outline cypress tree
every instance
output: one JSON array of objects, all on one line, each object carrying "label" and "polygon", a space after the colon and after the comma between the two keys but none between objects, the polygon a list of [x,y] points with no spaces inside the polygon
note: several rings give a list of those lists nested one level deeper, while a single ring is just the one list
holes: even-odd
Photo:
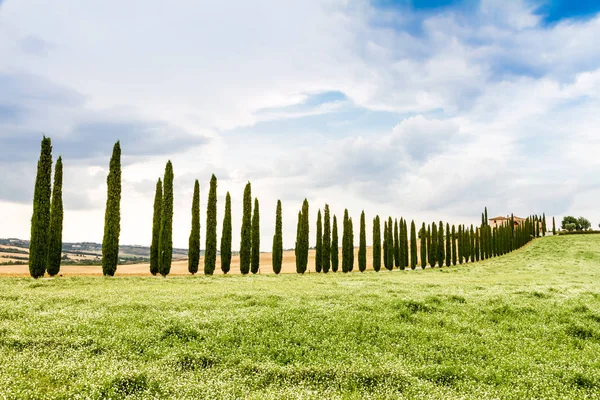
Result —
[{"label": "cypress tree", "polygon": [[542,236],[544,236],[545,237],[547,229],[546,222],[545,212],[544,214],[543,212],[542,223]]},{"label": "cypress tree", "polygon": [[59,157],[56,163],[50,215],[50,224],[48,250],[48,254],[47,271],[50,276],[55,276],[60,270],[62,255],[62,242],[63,220],[62,180],[63,176],[63,170],[62,157]]},{"label": "cypress tree", "polygon": [[403,237],[404,255],[405,258],[404,263],[405,267],[409,267],[409,251],[408,230],[407,221],[406,219],[402,222],[404,222],[404,239]]},{"label": "cypress tree", "polygon": [[556,228],[555,221],[555,217],[552,217],[552,229],[553,235],[556,235]]},{"label": "cypress tree", "polygon": [[381,235],[380,220],[379,216],[375,216],[373,223],[373,269],[377,272],[379,272],[381,265]]},{"label": "cypress tree", "polygon": [[349,254],[350,251],[349,246],[349,239],[350,235],[349,228],[350,230],[348,211],[349,210],[345,209],[344,214],[343,226],[342,247],[342,272],[346,273],[349,272],[350,255]]},{"label": "cypress tree", "polygon": [[281,270],[282,264],[283,249],[282,236],[282,207],[281,202],[282,201],[278,200],[276,210],[276,219],[275,232],[273,240],[272,261],[273,271],[275,274],[279,274]]},{"label": "cypress tree", "polygon": [[446,246],[445,257],[446,265],[448,268],[451,264],[452,253],[451,246],[451,235],[449,223],[447,223],[446,226]]},{"label": "cypress tree", "polygon": [[349,218],[349,271],[350,273],[353,269],[354,265],[354,242],[353,227],[353,223],[352,218]]},{"label": "cypress tree", "polygon": [[322,270],[322,251],[323,241],[322,222],[322,218],[320,208],[318,211],[317,220],[316,237],[315,260],[315,271],[319,274]]},{"label": "cypress tree", "polygon": [[414,220],[412,220],[411,223],[411,230],[410,249],[411,257],[410,266],[413,271],[416,268],[417,260],[417,249],[416,230]]},{"label": "cypress tree", "polygon": [[484,225],[487,226],[488,224],[489,219],[488,218],[488,214],[487,205],[485,208],[485,218]]},{"label": "cypress tree", "polygon": [[437,254],[438,240],[439,236],[438,233],[437,226],[435,222],[433,222],[432,225],[431,238],[430,257],[430,264],[433,269],[436,266],[438,253]]},{"label": "cypress tree", "polygon": [[152,237],[152,241],[150,251],[150,271],[152,275],[156,275],[159,270],[159,243],[160,231],[162,212],[162,185],[162,180],[159,178],[156,185],[156,188],[154,204],[153,224]]},{"label": "cypress tree", "polygon": [[473,225],[471,225],[470,236],[470,241],[471,239],[470,245],[471,257],[471,261],[474,262],[475,260],[475,238],[474,229]]},{"label": "cypress tree", "polygon": [[475,231],[475,260],[478,261],[480,260],[480,248],[481,232],[482,232],[480,228],[476,228]]},{"label": "cypress tree", "polygon": [[394,221],[394,263],[395,267],[399,267],[400,265],[400,255],[399,236],[398,221],[396,218]]},{"label": "cypress tree", "polygon": [[222,234],[220,249],[221,265],[221,269],[224,274],[227,274],[230,270],[232,254],[232,228],[231,205],[231,199],[230,194],[231,193],[227,192],[226,197],[225,209],[225,213],[223,221]]},{"label": "cypress tree", "polygon": [[161,226],[159,240],[159,273],[164,277],[170,273],[173,246],[172,239],[173,213],[173,204],[174,200],[173,189],[173,185],[174,175],[171,161],[168,161],[165,171],[163,182],[163,200],[161,220]]},{"label": "cypress tree", "polygon": [[458,263],[461,264],[463,263],[463,232],[462,225],[459,225],[458,230],[458,249],[457,247],[458,255]]},{"label": "cypress tree", "polygon": [[387,220],[384,220],[383,237],[383,265],[385,269],[388,269],[389,262],[388,257],[389,252],[388,251],[388,235]]},{"label": "cypress tree", "polygon": [[305,197],[302,208],[302,254],[301,252],[302,259],[302,269],[303,273],[306,272],[307,267],[308,263],[309,239],[309,203]]},{"label": "cypress tree", "polygon": [[428,225],[427,227],[426,238],[426,246],[427,262],[431,263],[432,258],[431,257],[431,249],[432,245],[431,236],[431,225]]},{"label": "cypress tree", "polygon": [[426,245],[427,237],[427,236],[425,224],[423,221],[422,226],[420,232],[420,257],[421,265],[422,269],[425,269],[427,264],[427,243]]},{"label": "cypress tree", "polygon": [[212,174],[210,182],[208,202],[207,207],[206,230],[206,242],[204,262],[204,273],[211,276],[214,272],[216,264],[217,250],[217,180],[216,175]]},{"label": "cypress tree", "polygon": [[252,216],[252,206],[251,185],[249,181],[245,186],[243,198],[243,209],[241,229],[240,258],[240,270],[241,274],[248,274],[250,270],[251,256],[251,247],[252,245],[251,240],[252,232],[251,234]]},{"label": "cypress tree", "polygon": [[394,254],[395,256],[394,243],[393,222],[391,216],[390,218],[389,216],[387,225],[388,231],[388,245],[387,249],[388,253],[388,263],[389,263],[386,268],[391,271],[394,267]]},{"label": "cypress tree", "polygon": [[339,255],[338,232],[337,218],[334,214],[333,219],[332,231],[331,254],[331,264],[332,272],[337,272],[339,264]]},{"label": "cypress tree", "polygon": [[120,143],[118,140],[114,145],[109,167],[109,173],[107,179],[107,200],[106,205],[104,234],[102,248],[102,262],[103,274],[106,276],[113,276],[117,269],[119,249],[120,225],[121,180],[121,152]]},{"label": "cypress tree", "polygon": [[259,202],[257,198],[255,198],[254,209],[252,220],[251,247],[252,256],[251,263],[251,272],[254,274],[258,273],[260,264],[260,221],[259,206]]},{"label": "cypress tree", "polygon": [[296,268],[296,272],[300,274],[304,273],[302,269],[301,249],[302,243],[301,245],[302,239],[302,212],[301,209],[298,213],[297,230],[295,246],[295,254]]},{"label": "cypress tree", "polygon": [[324,210],[324,230],[323,234],[322,257],[322,267],[324,273],[328,273],[330,269],[331,263],[331,237],[330,214],[329,207],[326,203]]},{"label": "cypress tree", "polygon": [[41,151],[37,166],[37,172],[34,192],[33,205],[33,213],[31,221],[31,232],[29,252],[29,268],[30,274],[34,279],[43,276],[45,272],[48,253],[48,233],[50,224],[51,196],[52,150],[51,139],[44,136],[41,143]]},{"label": "cypress tree", "polygon": [[188,256],[188,270],[192,275],[198,272],[200,253],[200,204],[199,183],[196,179],[194,186],[191,214],[192,215],[191,232],[189,237]]},{"label": "cypress tree", "polygon": [[454,224],[452,227],[452,264],[455,266],[457,263],[457,252],[456,233],[456,229]]},{"label": "cypress tree", "polygon": [[463,225],[464,233],[464,245],[463,252],[464,250],[465,263],[468,263],[470,260],[470,233],[468,227],[465,228]]},{"label": "cypress tree", "polygon": [[[360,231],[358,259],[358,264],[360,272],[364,272],[366,269],[366,231],[365,214],[363,209],[361,214],[360,227]],[[397,222],[396,225],[396,235],[397,233]],[[397,245],[397,239],[396,243]],[[397,234],[396,237],[397,238]]]},{"label": "cypress tree", "polygon": [[439,267],[443,267],[445,258],[444,239],[444,226],[442,221],[441,220],[439,225],[438,232],[438,255],[437,260],[438,258]]},{"label": "cypress tree", "polygon": [[399,230],[398,247],[399,267],[402,271],[405,267],[404,258],[404,246],[402,241],[404,237],[404,222],[403,218],[400,218],[399,225]]}]

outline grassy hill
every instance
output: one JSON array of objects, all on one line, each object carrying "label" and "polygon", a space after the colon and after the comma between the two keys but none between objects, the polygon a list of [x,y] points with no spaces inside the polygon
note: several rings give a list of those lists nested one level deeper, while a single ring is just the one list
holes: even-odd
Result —
[{"label": "grassy hill", "polygon": [[600,235],[540,238],[524,248],[506,256],[474,264],[432,270],[296,275],[227,276],[99,278],[81,277],[54,279],[2,278],[0,286],[0,398],[342,398],[511,398],[598,398],[600,384]]}]

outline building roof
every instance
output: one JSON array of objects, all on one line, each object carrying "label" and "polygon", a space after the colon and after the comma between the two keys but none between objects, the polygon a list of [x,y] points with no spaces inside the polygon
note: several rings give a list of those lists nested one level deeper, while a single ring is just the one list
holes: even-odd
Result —
[{"label": "building roof", "polygon": [[[488,219],[491,221],[494,220],[509,220],[510,218],[511,217],[498,216],[496,217]],[[518,216],[513,216],[513,219],[516,221],[524,221],[525,219],[526,218],[516,217]]]}]

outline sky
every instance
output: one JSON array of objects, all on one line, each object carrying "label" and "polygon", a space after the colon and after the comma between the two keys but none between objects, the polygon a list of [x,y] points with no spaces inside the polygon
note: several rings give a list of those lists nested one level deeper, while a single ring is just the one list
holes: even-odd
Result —
[{"label": "sky", "polygon": [[115,141],[120,139],[123,153],[122,244],[150,245],[154,191],[168,159],[173,162],[175,175],[174,246],[188,247],[194,179],[201,183],[201,241],[204,245],[208,185],[213,172],[218,179],[218,234],[220,238],[226,191],[232,193],[233,248],[239,248],[243,188],[249,180],[260,203],[262,252],[271,250],[277,199],[283,203],[284,248],[294,247],[297,215],[304,197],[310,202],[311,240],[314,244],[317,211],[327,203],[340,220],[346,207],[357,231],[360,212],[366,211],[368,243],[374,216],[414,219],[417,224],[434,221],[476,224],[487,205],[490,216],[542,214],[560,219],[565,215],[586,216],[595,228],[600,222],[600,52],[596,49],[600,30],[599,1],[411,0],[225,0],[221,1],[95,0],[82,1],[0,0],[0,237],[29,238],[36,167],[43,134],[52,138],[54,160],[61,154],[64,162],[64,241],[102,241],[109,158]]}]

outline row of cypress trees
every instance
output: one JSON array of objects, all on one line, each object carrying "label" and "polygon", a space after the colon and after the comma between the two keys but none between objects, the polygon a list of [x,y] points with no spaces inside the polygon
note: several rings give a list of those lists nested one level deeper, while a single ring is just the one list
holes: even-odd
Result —
[{"label": "row of cypress trees", "polygon": [[63,166],[62,157],[58,158],[55,168],[54,181],[52,186],[52,148],[51,139],[44,136],[41,143],[40,156],[38,162],[33,201],[33,212],[31,222],[31,231],[29,253],[29,271],[31,276],[35,278],[41,277],[47,272],[51,277],[59,273],[62,259],[63,202],[62,197]]}]

